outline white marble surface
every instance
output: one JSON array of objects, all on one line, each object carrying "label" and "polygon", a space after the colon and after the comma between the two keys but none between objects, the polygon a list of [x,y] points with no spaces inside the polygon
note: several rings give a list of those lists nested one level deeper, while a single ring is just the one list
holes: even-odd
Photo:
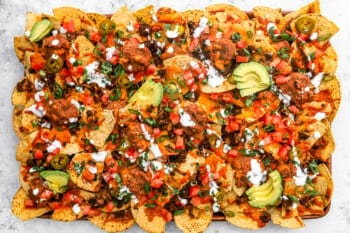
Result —
[{"label": "white marble surface", "polygon": [[[0,108],[1,115],[0,122],[0,233],[15,233],[19,232],[36,233],[82,232],[91,233],[101,231],[87,221],[79,221],[71,223],[56,222],[49,220],[39,219],[23,222],[14,217],[11,213],[11,200],[19,186],[17,174],[19,165],[15,158],[15,149],[18,141],[12,129],[11,121],[12,107],[10,102],[11,90],[22,76],[23,70],[21,65],[17,60],[13,51],[12,37],[23,34],[25,11],[50,13],[51,9],[58,6],[67,5],[79,7],[85,10],[106,13],[111,13],[121,5],[126,3],[133,11],[150,3],[159,6],[169,6],[179,10],[189,8],[200,8],[214,1],[206,0],[198,1],[194,0],[190,1],[179,0],[151,1],[124,0],[120,1],[104,0],[65,0],[60,1],[40,0],[0,0]],[[340,31],[331,41],[338,52],[339,62],[338,75],[342,85],[343,98],[340,110],[332,126],[337,147],[333,157],[333,174],[335,182],[335,187],[331,210],[327,216],[319,219],[306,221],[306,227],[295,232],[315,232],[320,233],[327,232],[350,232],[350,142],[348,138],[350,133],[350,68],[349,64],[350,58],[350,11],[349,2],[345,0],[320,0],[323,14],[333,20],[339,26]],[[292,10],[304,5],[306,1],[300,0],[289,0],[285,1],[279,0],[234,0],[229,2],[249,11],[255,5],[264,5]],[[233,232],[247,232],[223,222],[213,222],[206,232],[216,233]],[[294,232],[294,230],[285,229],[275,226],[268,226],[258,232]],[[172,224],[168,224],[166,232],[181,232]],[[143,232],[135,226],[127,232]]]}]

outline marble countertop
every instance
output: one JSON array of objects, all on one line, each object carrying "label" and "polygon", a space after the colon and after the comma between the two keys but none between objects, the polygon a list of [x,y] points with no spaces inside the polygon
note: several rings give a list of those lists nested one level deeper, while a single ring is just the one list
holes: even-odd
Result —
[{"label": "marble countertop", "polygon": [[[56,222],[51,220],[39,219],[23,222],[12,215],[11,210],[11,200],[19,186],[18,176],[19,164],[15,159],[15,151],[18,140],[12,129],[12,107],[10,102],[12,89],[23,74],[22,65],[18,62],[13,49],[13,36],[24,34],[25,15],[26,11],[50,13],[52,8],[64,5],[75,6],[87,11],[106,13],[111,13],[124,3],[134,10],[150,4],[157,6],[167,6],[180,10],[191,8],[201,8],[213,2],[227,2],[232,3],[245,10],[250,10],[257,5],[263,5],[290,10],[296,9],[306,4],[304,0],[283,1],[275,0],[244,0],[222,1],[211,0],[193,1],[177,0],[153,1],[123,0],[116,1],[110,0],[63,0],[59,1],[47,0],[22,0],[18,1],[8,0],[0,0],[0,74],[0,109],[1,113],[0,122],[0,207],[0,233],[16,233],[20,232],[33,233],[44,233],[49,232],[53,233],[72,232],[72,231],[90,233],[102,231],[86,221],[78,221],[70,223]],[[335,186],[331,209],[329,213],[323,218],[305,221],[306,227],[295,231],[301,233],[312,232],[322,233],[327,232],[350,232],[350,206],[350,145],[348,136],[350,132],[350,71],[349,67],[350,55],[350,13],[348,9],[348,2],[344,0],[320,0],[323,15],[334,21],[339,26],[340,31],[332,40],[333,45],[338,53],[339,59],[339,65],[337,73],[342,86],[342,103],[337,116],[332,126],[335,140],[337,146],[333,158],[333,174]],[[248,232],[235,227],[224,222],[213,222],[206,231],[212,233],[237,232]],[[293,231],[271,225],[257,232],[289,232]],[[167,232],[180,232],[172,222],[167,227]],[[127,231],[131,233],[144,232],[135,226]]]}]

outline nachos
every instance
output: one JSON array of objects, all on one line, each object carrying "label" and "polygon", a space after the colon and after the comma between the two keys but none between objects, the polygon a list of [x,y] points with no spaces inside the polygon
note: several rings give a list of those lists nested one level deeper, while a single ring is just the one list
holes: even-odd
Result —
[{"label": "nachos", "polygon": [[338,30],[337,26],[320,14],[319,2],[315,1],[296,11],[285,14],[279,9],[255,7],[250,15],[232,5],[215,4],[201,10],[189,10],[181,12],[165,7],[155,9],[152,5],[131,13],[125,5],[109,16],[96,13],[87,13],[72,7],[53,8],[53,15],[27,13],[25,35],[13,38],[16,56],[24,65],[24,76],[15,87],[12,96],[14,129],[20,141],[15,156],[20,163],[20,188],[13,200],[13,213],[23,221],[46,215],[55,220],[70,221],[84,218],[108,232],[124,231],[136,223],[147,232],[164,232],[166,223],[173,220],[183,232],[203,232],[214,218],[219,216],[235,226],[247,229],[260,229],[271,221],[284,227],[295,228],[304,226],[303,218],[323,216],[329,207],[333,188],[329,165],[334,148],[331,125],[340,103],[340,87],[336,76],[337,56],[329,41]]}]

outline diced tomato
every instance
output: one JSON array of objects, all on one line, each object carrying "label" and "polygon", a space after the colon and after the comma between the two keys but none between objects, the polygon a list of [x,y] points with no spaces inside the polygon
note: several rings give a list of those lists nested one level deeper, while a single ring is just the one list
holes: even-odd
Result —
[{"label": "diced tomato", "polygon": [[236,62],[241,63],[245,63],[249,61],[249,57],[247,56],[238,56],[240,55],[236,56]]},{"label": "diced tomato", "polygon": [[200,186],[196,185],[198,186],[192,186],[190,189],[189,196],[191,197],[198,196],[200,193]]},{"label": "diced tomato", "polygon": [[113,201],[109,201],[106,205],[105,207],[107,211],[108,212],[112,212],[114,207],[114,205]]},{"label": "diced tomato", "polygon": [[315,68],[315,63],[311,61],[310,60],[307,64],[307,68],[310,70],[314,70]]},{"label": "diced tomato", "polygon": [[41,159],[43,157],[43,153],[42,150],[38,149],[36,151],[35,149],[34,158],[37,159]]},{"label": "diced tomato", "polygon": [[272,137],[273,136],[269,135],[265,137],[264,140],[264,144],[267,145],[272,143]]},{"label": "diced tomato", "polygon": [[112,65],[116,65],[118,62],[118,57],[116,56],[112,56],[109,61],[110,61]]},{"label": "diced tomato", "polygon": [[276,84],[280,84],[287,83],[289,81],[290,77],[291,76],[287,76],[279,75],[275,78],[275,82]]},{"label": "diced tomato", "polygon": [[59,73],[61,77],[66,77],[70,75],[70,71],[68,69],[64,68],[59,72],[61,73]]},{"label": "diced tomato", "polygon": [[289,160],[288,159],[288,153],[290,149],[290,146],[286,145],[282,145],[279,149],[278,154],[281,159],[285,161]]},{"label": "diced tomato", "polygon": [[162,211],[161,209],[162,215],[163,217],[166,222],[170,222],[171,221],[173,217],[171,213],[172,212],[170,212],[163,208]]},{"label": "diced tomato", "polygon": [[152,132],[153,130],[153,135],[155,138],[159,137],[161,133],[160,128],[153,128]]},{"label": "diced tomato", "polygon": [[26,208],[27,207],[30,208],[30,207],[34,207],[35,206],[34,201],[30,199],[26,199],[24,204]]},{"label": "diced tomato", "polygon": [[61,203],[59,202],[50,202],[49,205],[52,210],[56,210],[60,208],[61,207]]},{"label": "diced tomato", "polygon": [[93,181],[95,178],[95,174],[92,174],[87,167],[89,165],[86,165],[85,168],[82,173],[82,177],[87,181]]},{"label": "diced tomato", "polygon": [[31,68],[35,70],[36,71],[37,71],[41,70],[45,68],[45,64],[46,62],[43,56],[39,53],[35,53],[30,57],[31,67]]},{"label": "diced tomato", "polygon": [[96,43],[101,41],[102,37],[101,34],[100,34],[97,32],[91,32],[90,35],[90,39],[91,41]]},{"label": "diced tomato", "polygon": [[170,112],[170,116],[169,116],[172,123],[173,125],[174,123],[174,125],[179,123],[180,121],[180,116],[177,114],[173,112]]},{"label": "diced tomato", "polygon": [[139,44],[140,42],[140,40],[139,39],[135,37],[131,37],[129,41],[133,43],[134,44]]},{"label": "diced tomato", "polygon": [[107,93],[103,94],[101,97],[101,101],[103,105],[108,105],[109,101],[110,101],[109,94]]},{"label": "diced tomato", "polygon": [[93,97],[88,95],[87,94],[83,100],[83,104],[85,105],[89,105],[93,104]]},{"label": "diced tomato", "polygon": [[288,66],[288,62],[284,60],[281,59],[280,61],[276,66],[276,68],[278,71],[282,71],[283,70]]},{"label": "diced tomato", "polygon": [[199,88],[199,87],[195,82],[191,87],[191,91],[194,92],[198,90]]},{"label": "diced tomato", "polygon": [[47,200],[51,198],[53,194],[53,192],[49,190],[46,189],[45,191],[41,193],[40,198]]},{"label": "diced tomato", "polygon": [[92,206],[85,206],[83,210],[83,214],[89,216],[95,216],[99,215],[100,212],[97,210],[90,207]]},{"label": "diced tomato", "polygon": [[184,130],[183,128],[176,128],[175,130],[174,128],[174,132],[177,136],[181,136],[183,134]]},{"label": "diced tomato", "polygon": [[275,115],[271,115],[270,122],[269,123],[275,124],[279,124],[280,123],[282,119],[281,115],[273,114]]},{"label": "diced tomato", "polygon": [[146,73],[147,75],[151,75],[155,73],[156,69],[156,65],[154,64],[152,64],[147,68]]},{"label": "diced tomato", "polygon": [[209,196],[202,197],[196,196],[192,197],[192,201],[191,199],[193,205],[196,206],[207,203],[211,201],[211,197]]},{"label": "diced tomato", "polygon": [[233,118],[229,118],[229,120],[227,126],[225,127],[225,131],[229,132],[233,132],[239,130],[239,123]]},{"label": "diced tomato", "polygon": [[175,144],[175,148],[179,150],[183,150],[185,149],[184,138],[180,136],[177,136]]},{"label": "diced tomato", "polygon": [[63,26],[63,28],[67,30],[67,32],[72,33],[76,30],[75,29],[74,21],[75,20],[71,19],[67,21],[64,21]]},{"label": "diced tomato", "polygon": [[209,184],[209,173],[207,172],[205,172],[204,175],[201,176],[201,181],[203,185],[205,185]]},{"label": "diced tomato", "polygon": [[308,35],[306,34],[300,33],[298,37],[298,40],[303,41],[305,41],[308,37]]},{"label": "diced tomato", "polygon": [[290,105],[288,109],[294,114],[298,113],[299,112],[301,111],[294,105],[291,105],[291,107]]},{"label": "diced tomato", "polygon": [[280,132],[273,132],[272,134],[271,132],[272,139],[273,141],[278,143],[279,142],[283,141],[282,133]]},{"label": "diced tomato", "polygon": [[244,41],[240,40],[241,41],[237,41],[236,44],[236,45],[238,49],[242,49],[246,48],[246,45]]},{"label": "diced tomato", "polygon": [[192,85],[194,82],[195,81],[192,73],[190,70],[186,70],[183,75],[184,78],[186,83],[188,86],[192,86]]},{"label": "diced tomato", "polygon": [[106,183],[107,181],[107,183],[112,180],[113,180],[113,177],[111,173],[104,173],[102,176]]},{"label": "diced tomato", "polygon": [[159,178],[153,178],[151,181],[151,187],[154,188],[160,188],[164,182]]},{"label": "diced tomato", "polygon": [[234,149],[230,150],[227,154],[228,156],[232,158],[236,158],[238,155],[238,151]]},{"label": "diced tomato", "polygon": [[84,73],[85,68],[82,66],[77,66],[76,70],[76,74],[79,75],[83,75]]},{"label": "diced tomato", "polygon": [[198,46],[199,42],[199,39],[197,38],[193,38],[193,39],[190,44],[189,49],[190,52],[194,51],[194,49]]}]

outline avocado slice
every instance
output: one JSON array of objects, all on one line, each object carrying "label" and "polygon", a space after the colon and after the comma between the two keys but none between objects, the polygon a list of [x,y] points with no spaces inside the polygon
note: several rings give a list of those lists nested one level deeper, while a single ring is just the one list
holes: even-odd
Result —
[{"label": "avocado slice", "polygon": [[129,100],[130,105],[131,104],[136,103],[139,105],[150,105],[157,106],[161,103],[163,96],[163,87],[161,83],[154,82],[150,77],[140,88],[139,88]]},{"label": "avocado slice", "polygon": [[69,175],[66,172],[54,170],[47,170],[40,172],[40,176],[44,179],[45,179],[46,183],[51,190],[55,193],[64,193],[66,190],[69,179]]},{"label": "avocado slice", "polygon": [[49,34],[52,28],[52,26],[51,22],[47,19],[43,19],[43,20],[36,22],[32,28],[30,33],[29,40],[32,42],[37,42],[41,40],[47,35]]},{"label": "avocado slice", "polygon": [[280,198],[282,194],[283,191],[282,180],[280,173],[276,170],[270,173],[269,172],[269,177],[268,181],[260,186],[253,186],[246,191],[249,201],[248,201],[250,205],[254,207],[261,208],[274,205]]},{"label": "avocado slice", "polygon": [[249,62],[247,63],[242,63],[234,70],[232,74],[233,78],[236,82],[237,87],[240,91],[241,97],[247,96],[268,88],[271,84],[271,80],[268,72],[265,67],[261,64],[256,62]]}]

